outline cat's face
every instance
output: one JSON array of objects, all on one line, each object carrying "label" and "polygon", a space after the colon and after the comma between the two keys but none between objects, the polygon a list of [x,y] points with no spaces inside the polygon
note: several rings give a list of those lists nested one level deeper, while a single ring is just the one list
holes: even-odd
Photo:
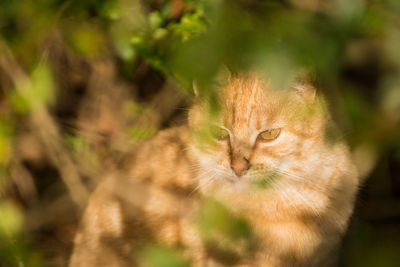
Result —
[{"label": "cat's face", "polygon": [[[322,109],[316,102],[314,98],[314,89],[306,86],[299,89],[275,90],[270,87],[267,81],[255,75],[246,75],[238,77],[232,77],[218,92],[220,111],[215,117],[210,117],[209,105],[200,102],[193,107],[189,114],[189,124],[195,135],[194,142],[195,151],[199,162],[199,182],[201,187],[218,184],[226,187],[245,188],[255,185],[265,186],[275,179],[284,179],[289,173],[289,178],[296,177],[296,168],[308,169],[306,166],[301,166],[301,161],[310,156],[308,153],[315,143],[319,141],[323,134],[324,121]],[[210,138],[201,138],[208,131]]]}]

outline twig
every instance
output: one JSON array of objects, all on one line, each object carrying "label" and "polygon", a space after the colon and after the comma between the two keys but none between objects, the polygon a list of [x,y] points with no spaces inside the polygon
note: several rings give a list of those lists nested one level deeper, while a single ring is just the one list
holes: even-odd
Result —
[{"label": "twig", "polygon": [[34,180],[31,174],[28,169],[23,166],[22,162],[18,156],[13,156],[13,165],[11,169],[11,177],[17,188],[21,196],[27,203],[32,204],[36,204],[38,199],[37,192],[34,182]]},{"label": "twig", "polygon": [[[47,107],[43,103],[30,112],[29,117],[29,121],[32,127],[33,132],[42,143],[45,153],[52,162],[58,169],[62,179],[69,191],[71,197],[76,204],[80,207],[85,205],[88,195],[87,189],[82,182],[77,168],[70,155],[62,142],[60,131],[55,121],[48,111]],[[0,40],[0,66],[13,82],[17,91],[23,95],[27,89],[33,87],[29,86],[31,82],[28,76],[15,60],[10,50],[6,44]]]}]

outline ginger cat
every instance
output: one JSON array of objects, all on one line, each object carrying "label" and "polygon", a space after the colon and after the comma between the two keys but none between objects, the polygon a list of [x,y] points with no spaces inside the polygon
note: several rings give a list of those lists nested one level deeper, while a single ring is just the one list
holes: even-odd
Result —
[{"label": "ginger cat", "polygon": [[[193,266],[332,266],[335,262],[335,251],[347,227],[358,185],[358,177],[347,147],[340,138],[331,138],[330,121],[323,99],[315,94],[314,88],[307,84],[297,84],[292,89],[276,90],[265,78],[253,73],[232,76],[218,89],[219,112],[214,112],[206,99],[199,96],[189,113],[189,125],[163,130],[157,136],[143,143],[120,173],[111,175],[102,182],[91,196],[75,240],[75,245],[69,266],[138,266],[133,260],[136,250],[148,240],[183,249],[185,256],[191,259]],[[244,249],[241,242],[229,244],[239,256],[235,261],[225,261],[209,251],[194,221],[202,199],[210,197],[229,209],[232,214],[245,218],[250,225],[257,245]]]}]

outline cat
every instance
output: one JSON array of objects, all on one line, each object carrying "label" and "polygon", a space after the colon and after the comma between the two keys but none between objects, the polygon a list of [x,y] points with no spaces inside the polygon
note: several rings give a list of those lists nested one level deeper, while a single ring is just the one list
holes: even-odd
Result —
[{"label": "cat", "polygon": [[[315,88],[306,82],[296,83],[289,89],[274,88],[273,83],[259,73],[244,73],[232,75],[217,89],[215,98],[198,95],[188,114],[188,124],[164,130],[151,139],[144,142],[118,173],[111,174],[102,182],[91,196],[75,239],[75,244],[69,266],[134,266],[140,263],[131,261],[142,245],[150,241],[181,248],[184,256],[190,258],[193,266],[331,266],[335,264],[335,253],[345,232],[352,212],[359,181],[348,147],[335,131],[324,98],[315,92]],[[195,220],[198,215],[203,199],[211,199],[227,208],[233,216],[244,218],[250,226],[255,246],[216,237],[213,249],[209,249]],[[230,261],[214,252],[225,244],[240,257]]]}]

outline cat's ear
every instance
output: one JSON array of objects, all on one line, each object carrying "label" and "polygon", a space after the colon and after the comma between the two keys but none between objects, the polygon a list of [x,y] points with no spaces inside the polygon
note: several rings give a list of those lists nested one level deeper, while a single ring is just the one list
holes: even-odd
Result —
[{"label": "cat's ear", "polygon": [[316,90],[314,86],[312,84],[308,83],[297,83],[293,85],[293,87],[296,91],[296,93],[302,97],[307,103],[312,103],[315,101],[316,95]]},{"label": "cat's ear", "polygon": [[314,73],[309,70],[303,70],[301,71],[300,71],[295,79],[294,83],[292,87],[296,90],[296,93],[302,97],[307,103],[311,103],[315,101],[316,95],[316,89],[313,85],[313,82],[315,79]]},{"label": "cat's ear", "polygon": [[[214,77],[211,82],[213,85],[218,87],[221,86],[229,81],[230,77],[231,79],[232,74],[231,70],[225,65],[221,65],[220,69],[218,71]],[[198,84],[195,80],[193,80],[192,85],[193,90],[195,97],[199,97],[200,96],[200,92]]]},{"label": "cat's ear", "polygon": [[219,84],[225,84],[232,76],[232,71],[224,64],[222,64],[215,78],[215,81]]}]

